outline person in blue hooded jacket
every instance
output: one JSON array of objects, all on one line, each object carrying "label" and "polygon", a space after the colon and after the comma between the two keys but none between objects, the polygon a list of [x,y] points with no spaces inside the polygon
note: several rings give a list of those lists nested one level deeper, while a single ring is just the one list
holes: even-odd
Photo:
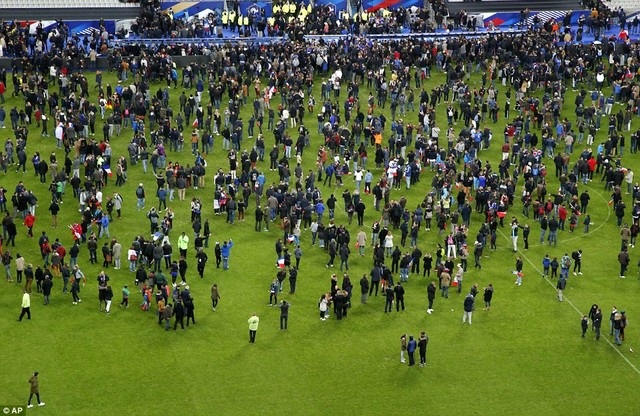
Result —
[{"label": "person in blue hooded jacket", "polygon": [[221,247],[221,251],[223,267],[223,270],[227,270],[229,267],[228,262],[230,254],[230,251],[233,246],[233,243],[231,239],[229,241],[225,241]]},{"label": "person in blue hooded jacket", "polygon": [[409,366],[414,366],[415,364],[415,359],[414,355],[415,351],[417,348],[417,343],[413,335],[409,335],[409,340],[407,344],[407,351],[409,358]]}]

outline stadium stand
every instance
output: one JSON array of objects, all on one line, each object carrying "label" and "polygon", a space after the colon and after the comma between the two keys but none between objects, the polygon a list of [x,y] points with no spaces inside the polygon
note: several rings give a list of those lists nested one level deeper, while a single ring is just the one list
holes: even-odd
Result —
[{"label": "stadium stand", "polygon": [[42,8],[46,9],[71,8],[137,8],[141,6],[138,3],[130,2],[123,2],[119,0],[27,0],[0,0],[0,8],[30,8],[35,9]]}]

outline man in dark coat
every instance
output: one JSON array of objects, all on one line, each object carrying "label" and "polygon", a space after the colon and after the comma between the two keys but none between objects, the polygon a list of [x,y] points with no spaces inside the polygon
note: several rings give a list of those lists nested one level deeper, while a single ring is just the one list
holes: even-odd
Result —
[{"label": "man in dark coat", "polygon": [[174,329],[175,330],[177,330],[177,328],[178,322],[183,330],[184,328],[184,305],[183,305],[181,300],[178,300],[175,305],[173,309],[172,315],[175,316]]}]

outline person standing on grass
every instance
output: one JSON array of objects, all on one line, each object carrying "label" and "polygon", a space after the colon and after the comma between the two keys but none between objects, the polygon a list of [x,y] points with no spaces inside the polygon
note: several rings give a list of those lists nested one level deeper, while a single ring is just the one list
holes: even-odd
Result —
[{"label": "person standing on grass", "polygon": [[170,321],[173,313],[172,306],[169,302],[163,309],[162,312],[159,317],[159,323],[160,325],[163,319],[165,322],[165,329],[166,331],[170,330]]},{"label": "person standing on grass", "polygon": [[220,299],[219,289],[216,283],[214,283],[211,288],[211,292],[212,308],[215,313],[216,309],[216,308]]},{"label": "person standing on grass", "polygon": [[179,323],[181,327],[184,331],[184,313],[185,315],[184,305],[182,304],[182,300],[179,298],[176,303],[173,309],[172,314],[175,318],[174,326],[173,330],[177,330],[177,327]]},{"label": "person standing on grass", "polygon": [[129,298],[130,292],[127,285],[125,285],[122,290],[122,295],[123,299],[120,305],[120,307],[123,307],[128,308],[129,306]]},{"label": "person standing on grass", "polygon": [[269,289],[270,296],[269,305],[267,306],[272,306],[278,302],[277,297],[277,295],[279,291],[279,286],[278,279],[273,279]]},{"label": "person standing on grass", "polygon": [[620,264],[620,278],[625,278],[625,274],[628,266],[630,262],[630,258],[627,250],[627,246],[623,246],[622,249],[618,255],[618,260]]},{"label": "person standing on grass", "polygon": [[406,334],[402,334],[400,338],[401,343],[400,356],[400,361],[401,363],[405,363],[405,353],[407,349],[407,338]]},{"label": "person standing on grass", "polygon": [[60,206],[54,198],[51,203],[48,210],[51,212],[51,221],[52,219],[51,227],[53,228],[57,228],[58,222],[58,214],[60,210]]},{"label": "person standing on grass", "polygon": [[394,291],[396,302],[396,311],[399,312],[400,308],[401,306],[403,311],[405,310],[404,297],[405,292],[404,288],[401,284],[401,282],[397,282],[395,289],[394,287]]},{"label": "person standing on grass", "polygon": [[361,291],[361,303],[366,305],[367,301],[368,295],[370,284],[369,286],[369,281],[366,274],[364,274],[360,281]]},{"label": "person standing on grass", "polygon": [[35,223],[36,217],[29,211],[26,216],[24,220],[24,224],[27,228],[27,233],[30,238],[33,238],[33,227]]},{"label": "person standing on grass", "polygon": [[427,289],[428,299],[428,306],[427,313],[430,314],[433,312],[433,303],[435,299],[437,288],[434,280],[428,285]]},{"label": "person standing on grass", "polygon": [[294,266],[289,269],[289,276],[290,290],[289,294],[295,294],[298,271],[297,268]]},{"label": "person standing on grass", "polygon": [[[197,267],[197,271],[201,278],[203,278],[203,276],[206,264],[208,260],[208,255],[201,249],[199,249],[197,255],[196,253]],[[181,257],[181,261],[185,258]],[[183,277],[183,282],[185,282],[184,278]]]},{"label": "person standing on grass", "polygon": [[184,301],[184,306],[186,314],[187,322],[187,327],[189,327],[189,322],[191,321],[195,325],[196,323],[194,313],[195,305],[194,307],[193,299],[194,298],[190,297]]},{"label": "person standing on grass", "polygon": [[221,251],[223,270],[228,270],[229,268],[229,260],[230,252],[234,244],[232,240],[230,238],[229,242],[225,241],[224,240],[223,244],[221,248]]},{"label": "person standing on grass", "polygon": [[523,267],[523,263],[522,259],[518,256],[516,259],[515,268],[515,273],[517,277],[516,280],[515,284],[521,287],[523,274],[522,271]]},{"label": "person standing on grass", "polygon": [[[75,305],[82,301],[79,297],[80,285],[80,279],[79,279],[77,274],[74,274],[74,275],[71,280],[71,293],[73,298],[72,303]],[[77,264],[75,267],[77,268]]]},{"label": "person standing on grass", "polygon": [[621,346],[622,342],[620,338],[621,324],[621,319],[622,317],[621,313],[616,312],[614,316],[613,324],[614,334],[614,341],[617,346]]},{"label": "person standing on grass", "polygon": [[51,276],[47,276],[44,280],[42,284],[42,291],[44,298],[44,305],[48,305],[50,302],[50,296],[53,285],[53,280],[52,282]]},{"label": "person standing on grass", "polygon": [[26,289],[22,291],[24,292],[23,293],[21,305],[22,309],[18,319],[18,321],[21,321],[25,314],[27,315],[27,319],[30,320],[31,319],[30,306],[31,302],[30,301],[30,296]]},{"label": "person standing on grass", "polygon": [[276,305],[280,308],[280,330],[287,330],[288,328],[288,312],[290,305],[286,300],[282,300],[280,304]]},{"label": "person standing on grass", "polygon": [[422,331],[418,340],[418,345],[420,361],[420,367],[424,367],[426,364],[426,357],[427,347],[429,339],[425,331]]},{"label": "person standing on grass", "polygon": [[97,278],[99,295],[99,302],[100,312],[102,312],[103,311],[102,306],[102,302],[104,301],[106,307],[106,294],[109,278],[104,271],[101,271]]},{"label": "person standing on grass", "polygon": [[561,303],[563,300],[563,290],[565,290],[566,286],[566,279],[565,277],[561,275],[557,283],[558,299]]},{"label": "person standing on grass", "polygon": [[414,366],[415,364],[415,359],[414,355],[417,348],[417,343],[413,335],[409,335],[409,340],[407,344],[407,351],[409,358],[409,366]]},{"label": "person standing on grass", "polygon": [[593,327],[595,330],[595,340],[599,340],[600,338],[601,332],[602,316],[603,318],[602,312],[600,308],[597,308],[596,312],[593,317],[592,322]]},{"label": "person standing on grass", "polygon": [[109,284],[106,289],[105,296],[105,304],[106,302],[105,312],[106,314],[110,314],[110,309],[112,302],[113,296],[114,296],[112,288]]},{"label": "person standing on grass", "polygon": [[256,334],[259,326],[259,316],[258,318],[256,314],[255,311],[249,319],[248,318],[249,332],[250,339],[249,342],[251,343],[255,343]]},{"label": "person standing on grass", "polygon": [[464,313],[463,314],[463,321],[461,322],[465,323],[468,317],[469,325],[473,324],[472,323],[472,314],[474,306],[474,303],[475,299],[471,293],[469,293],[465,298],[463,304]]},{"label": "person standing on grass", "polygon": [[16,267],[16,281],[17,285],[22,283],[22,279],[25,268],[25,261],[24,257],[21,256],[20,253],[17,253],[15,261]]},{"label": "person standing on grass", "polygon": [[494,292],[494,289],[492,283],[488,283],[490,284],[484,289],[484,297],[483,299],[485,303],[485,308],[482,310],[490,310],[492,297]]},{"label": "person standing on grass", "polygon": [[41,407],[45,405],[45,403],[41,401],[39,391],[39,383],[38,378],[39,372],[35,371],[29,380],[30,388],[30,393],[27,408],[31,408],[35,407],[30,403],[34,395],[35,395],[39,406]]},{"label": "person standing on grass", "polygon": [[589,321],[588,317],[585,315],[584,315],[581,320],[582,336],[582,338],[584,338],[588,329]]},{"label": "person standing on grass", "polygon": [[394,297],[394,290],[392,286],[388,285],[385,290],[385,313],[393,311],[392,310],[393,303]]}]

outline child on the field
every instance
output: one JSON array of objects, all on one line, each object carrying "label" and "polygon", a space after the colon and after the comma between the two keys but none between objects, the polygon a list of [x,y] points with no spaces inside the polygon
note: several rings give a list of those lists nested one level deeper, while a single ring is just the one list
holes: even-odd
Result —
[{"label": "child on the field", "polygon": [[147,286],[145,283],[142,290],[143,296],[143,301],[140,307],[145,312],[149,310],[149,304],[151,296],[151,292]]}]

